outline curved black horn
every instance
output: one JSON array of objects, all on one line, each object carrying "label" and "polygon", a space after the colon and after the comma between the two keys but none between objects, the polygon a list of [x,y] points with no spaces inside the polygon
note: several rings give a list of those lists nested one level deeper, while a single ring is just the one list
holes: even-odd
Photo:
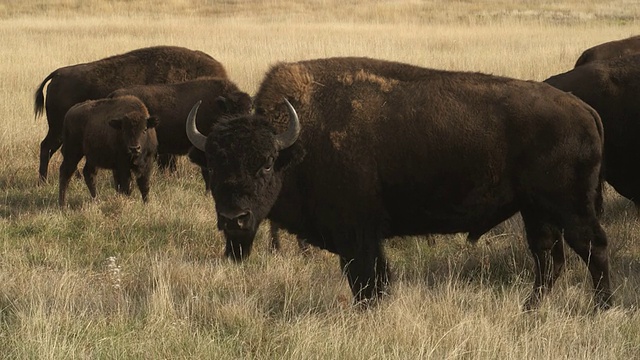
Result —
[{"label": "curved black horn", "polygon": [[301,128],[297,113],[289,101],[285,97],[284,101],[287,106],[289,114],[289,123],[288,127],[286,131],[280,134],[276,135],[275,143],[277,150],[282,150],[287,148],[294,144],[298,138]]},{"label": "curved black horn", "polygon": [[206,137],[197,130],[196,123],[196,116],[198,109],[202,102],[200,99],[192,108],[188,116],[186,124],[186,134],[193,146],[200,150],[204,152],[205,151]]}]

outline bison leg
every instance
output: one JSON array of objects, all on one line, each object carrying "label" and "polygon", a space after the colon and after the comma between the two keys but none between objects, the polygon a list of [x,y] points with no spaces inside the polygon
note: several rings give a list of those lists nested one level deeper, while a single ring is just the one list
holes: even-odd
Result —
[{"label": "bison leg", "polygon": [[91,196],[94,200],[97,196],[96,185],[96,180],[97,168],[87,160],[83,169],[83,174],[85,182],[89,190]]},{"label": "bison leg", "polygon": [[113,174],[115,179],[117,192],[129,196],[131,193],[131,173],[128,167],[119,167],[118,169],[114,169]]},{"label": "bison leg", "polygon": [[600,225],[593,209],[584,215],[575,215],[575,218],[568,220],[564,228],[564,234],[565,240],[568,244],[582,259],[587,265],[590,272],[595,290],[595,299],[596,305],[602,309],[609,309],[612,305],[612,294],[610,286],[610,280],[608,256],[607,251],[607,238],[605,233]]},{"label": "bison leg", "polygon": [[143,202],[147,203],[148,199],[148,196],[150,188],[150,178],[148,174],[145,174],[140,176],[136,178],[136,182],[139,190],[141,194]]},{"label": "bison leg", "polygon": [[66,153],[64,157],[60,167],[59,184],[59,206],[63,208],[66,204],[66,191],[71,178],[77,168],[77,165],[82,158],[82,154]]},{"label": "bison leg", "polygon": [[340,263],[350,285],[354,298],[355,304],[367,306],[379,298],[387,293],[390,278],[388,265],[382,249],[380,239],[376,237],[369,237],[356,235],[356,239],[341,238],[336,241],[339,247]]},{"label": "bison leg", "polygon": [[42,184],[46,182],[48,174],[48,167],[51,156],[60,148],[62,144],[62,140],[61,135],[51,131],[51,128],[43,140],[40,145],[40,154],[39,177],[39,182]]},{"label": "bison leg", "polygon": [[544,296],[552,287],[555,281],[561,273],[563,269],[565,261],[562,239],[562,235],[560,229],[545,222],[540,220],[537,214],[527,211],[523,211],[522,216],[525,224],[526,234],[529,247],[534,259],[535,269],[535,280],[532,292],[524,304],[524,310],[532,310],[538,307]]}]

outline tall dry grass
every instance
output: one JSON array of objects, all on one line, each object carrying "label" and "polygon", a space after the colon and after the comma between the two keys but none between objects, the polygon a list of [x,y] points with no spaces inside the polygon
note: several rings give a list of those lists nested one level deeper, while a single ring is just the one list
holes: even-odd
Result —
[{"label": "tall dry grass", "polygon": [[0,357],[52,359],[70,358],[375,359],[381,358],[612,359],[640,357],[639,270],[638,224],[631,204],[609,190],[603,223],[610,239],[617,307],[604,313],[593,313],[589,277],[583,263],[570,253],[566,271],[538,312],[522,313],[519,307],[532,285],[531,263],[518,217],[509,220],[484,237],[476,247],[467,245],[462,235],[435,236],[435,247],[420,238],[391,239],[386,246],[395,275],[394,291],[379,307],[363,312],[350,307],[350,292],[334,256],[318,250],[302,258],[292,237],[285,235],[283,253],[269,254],[265,228],[258,235],[256,252],[241,266],[222,259],[223,238],[217,233],[212,200],[205,194],[197,169],[182,159],[177,176],[155,173],[150,203],[144,206],[135,192],[132,199],[114,195],[107,172],[99,173],[99,201],[92,202],[82,181],[74,179],[69,190],[70,210],[60,211],[56,205],[59,153],[51,160],[49,185],[36,187],[39,144],[47,130],[45,119],[33,119],[33,93],[44,77],[58,67],[93,60],[147,45],[168,44],[203,50],[225,64],[233,81],[252,94],[264,73],[274,62],[343,55],[369,56],[446,69],[479,71],[538,81],[570,68],[581,51],[590,45],[639,33],[639,3],[630,1],[458,1],[234,1],[174,0],[158,4],[144,1],[28,1],[0,1],[0,154],[0,332]]}]

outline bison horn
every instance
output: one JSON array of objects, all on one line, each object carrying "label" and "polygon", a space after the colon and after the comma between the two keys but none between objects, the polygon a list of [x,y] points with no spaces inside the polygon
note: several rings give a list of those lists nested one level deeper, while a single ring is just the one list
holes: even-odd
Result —
[{"label": "bison horn", "polygon": [[298,138],[301,128],[297,113],[289,101],[285,97],[284,101],[287,106],[289,114],[289,123],[288,127],[286,131],[276,136],[275,143],[277,149],[282,150],[287,148],[294,144]]},{"label": "bison horn", "polygon": [[186,124],[186,134],[193,146],[200,150],[204,152],[205,151],[206,137],[197,130],[196,123],[196,116],[198,109],[202,102],[200,99],[192,108],[188,116]]}]

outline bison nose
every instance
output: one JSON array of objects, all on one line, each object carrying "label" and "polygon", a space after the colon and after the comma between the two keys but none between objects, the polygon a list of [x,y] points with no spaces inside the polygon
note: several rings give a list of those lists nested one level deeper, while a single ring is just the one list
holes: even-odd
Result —
[{"label": "bison nose", "polygon": [[219,212],[220,219],[222,223],[222,228],[228,230],[247,230],[250,226],[250,222],[252,215],[251,211],[245,210],[235,212]]},{"label": "bison nose", "polygon": [[137,146],[129,146],[128,149],[129,153],[133,155],[140,154],[141,150],[141,146],[139,145],[135,145]]}]

